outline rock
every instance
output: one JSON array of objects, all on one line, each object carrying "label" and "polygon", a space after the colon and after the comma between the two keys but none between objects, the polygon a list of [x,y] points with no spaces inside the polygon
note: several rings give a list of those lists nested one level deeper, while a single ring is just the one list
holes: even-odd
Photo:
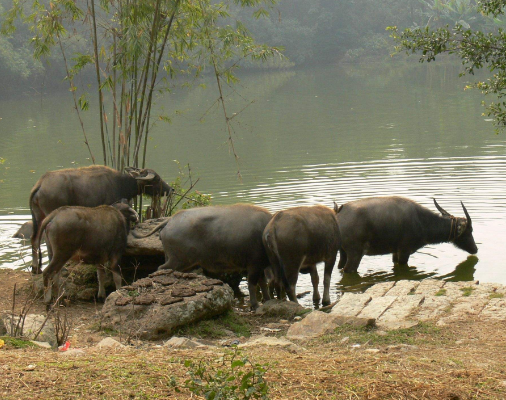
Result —
[{"label": "rock", "polygon": [[[33,230],[33,223],[32,221],[28,221],[24,223],[12,237],[21,239],[26,240],[30,240]],[[43,235],[41,243],[45,243],[45,235]]]},{"label": "rock", "polygon": [[334,329],[337,325],[335,322],[335,316],[319,311],[313,311],[300,321],[292,324],[288,330],[286,337],[289,339],[295,339],[302,340],[314,338],[322,335]]},{"label": "rock", "polygon": [[380,352],[380,350],[378,349],[366,349],[365,352],[371,353],[375,354]]},{"label": "rock", "polygon": [[330,313],[334,315],[347,316],[357,316],[367,304],[371,301],[372,297],[368,292],[375,287],[374,286],[368,289],[365,294],[346,293],[342,296],[336,306],[332,309]]},{"label": "rock", "polygon": [[95,346],[98,348],[124,348],[127,347],[114,339],[110,337],[108,337],[103,339]]},{"label": "rock", "polygon": [[[163,339],[172,334],[177,327],[213,317],[232,308],[233,292],[229,286],[220,281],[210,280],[203,276],[190,273],[166,272],[159,271],[131,284],[135,290],[127,290],[123,288],[109,295],[102,310],[103,321],[101,326],[144,339],[151,340]],[[168,280],[160,278],[165,276],[175,280],[173,284],[167,284]],[[198,291],[193,288],[210,287],[209,291]],[[134,299],[129,302],[128,297]]]},{"label": "rock", "polygon": [[66,358],[83,356],[85,355],[85,351],[82,349],[69,349],[69,350],[58,352],[59,356]]},{"label": "rock", "polygon": [[298,321],[302,320],[302,317],[301,316],[297,316],[293,318],[294,321]]},{"label": "rock", "polygon": [[53,348],[52,347],[48,342],[44,342],[31,340],[30,342],[34,344],[39,347],[49,349]]},{"label": "rock", "polygon": [[344,344],[348,342],[349,341],[349,337],[345,337],[341,339],[341,343]]},{"label": "rock", "polygon": [[36,368],[36,366],[32,364],[28,365],[27,368],[26,366],[24,370],[27,371],[34,371]]},{"label": "rock", "polygon": [[169,340],[165,342],[163,346],[165,347],[174,348],[184,349],[202,347],[206,347],[206,346],[196,341],[191,340],[187,338],[174,336]]},{"label": "rock", "polygon": [[257,314],[267,316],[274,317],[278,317],[284,319],[292,319],[296,316],[309,312],[310,310],[303,307],[299,304],[291,301],[273,299],[266,302],[259,307],[256,311]]},{"label": "rock", "polygon": [[[56,347],[57,342],[54,325],[49,318],[46,322],[46,318],[44,315],[28,314],[25,318],[22,332],[20,336],[26,337],[30,340],[35,340],[47,342],[53,347]],[[7,314],[0,317],[0,335],[6,334],[10,334],[12,316]],[[15,316],[13,320],[14,327],[15,325],[16,327],[19,317]],[[40,329],[43,323],[44,325],[39,335],[35,339],[35,336]]]},{"label": "rock", "polygon": [[[98,291],[98,286],[97,269],[95,265],[80,263],[71,261],[64,266],[61,271],[60,283],[65,292],[65,298],[72,300],[91,301],[95,301]],[[44,292],[43,279],[42,274],[33,276],[32,282],[34,290],[37,295],[42,296]],[[104,284],[107,291],[115,290],[115,286],[112,278],[112,274],[106,267]]]},{"label": "rock", "polygon": [[264,347],[269,346],[273,346],[285,348],[291,351],[298,352],[305,350],[305,349],[284,338],[280,338],[263,336],[258,336],[250,339],[248,342],[238,345],[239,348],[258,347],[256,346]]}]

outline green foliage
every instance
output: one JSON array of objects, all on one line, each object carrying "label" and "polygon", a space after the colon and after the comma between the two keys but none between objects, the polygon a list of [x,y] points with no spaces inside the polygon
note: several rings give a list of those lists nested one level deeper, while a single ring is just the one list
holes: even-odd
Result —
[{"label": "green foliage", "polygon": [[[226,352],[218,363],[207,362],[203,360],[196,362],[189,360],[184,361],[184,365],[188,370],[189,378],[184,382],[184,387],[197,396],[201,396],[208,400],[228,400],[269,399],[268,393],[269,389],[268,384],[264,377],[268,366],[257,363],[252,363],[247,357],[242,355],[238,349],[234,349],[234,351]],[[180,390],[174,378],[169,383],[179,392]]]},{"label": "green foliage", "polygon": [[189,336],[203,338],[219,338],[227,336],[226,330],[232,331],[237,337],[251,337],[251,324],[243,317],[237,314],[232,311],[228,311],[227,313],[208,320],[200,321],[193,324],[183,326],[176,332],[180,336]]},{"label": "green foliage", "polygon": [[462,291],[463,295],[463,296],[467,297],[471,295],[475,289],[474,287],[468,286],[470,287],[466,287],[459,289]]},{"label": "green foliage", "polygon": [[[211,205],[211,195],[207,194],[204,194],[197,190],[193,190],[195,183],[191,175],[191,169],[188,163],[184,168],[176,159],[175,162],[178,167],[178,177],[169,185],[175,190],[171,200],[171,205],[169,215],[171,215],[176,211],[180,209],[187,209],[195,207],[206,206]],[[185,187],[190,186],[188,189]]]},{"label": "green foliage", "polygon": [[489,296],[490,299],[499,298],[504,298],[504,293],[503,293],[493,292],[495,293],[491,293]]},{"label": "green foliage", "polygon": [[8,336],[1,336],[0,339],[2,339],[7,347],[18,348],[20,349],[25,348],[29,348],[36,347],[38,346],[28,340],[22,340],[24,339]]},{"label": "green foliage", "polygon": [[435,294],[435,296],[445,296],[446,294],[446,289],[439,289]]},{"label": "green foliage", "polygon": [[[501,28],[492,27],[491,31],[474,29],[460,20],[452,27],[448,26],[433,28],[429,27],[400,30],[396,27],[390,27],[391,35],[397,44],[396,50],[412,54],[416,53],[421,54],[420,62],[433,61],[441,54],[453,54],[460,58],[465,69],[465,73],[473,75],[476,70],[487,69],[490,73],[488,80],[475,82],[468,88],[478,88],[485,94],[492,94],[497,97],[498,101],[487,104],[484,115],[493,117],[498,131],[506,126],[506,101],[503,100],[506,93],[506,32]],[[484,0],[479,3],[477,10],[491,19],[503,14],[506,0]]]}]

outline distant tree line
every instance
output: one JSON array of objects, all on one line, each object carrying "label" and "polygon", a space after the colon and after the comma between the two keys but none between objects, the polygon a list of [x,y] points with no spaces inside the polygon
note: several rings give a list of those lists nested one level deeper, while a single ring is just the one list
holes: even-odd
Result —
[{"label": "distant tree line", "polygon": [[[500,19],[482,15],[476,12],[477,1],[473,0],[280,0],[269,11],[269,17],[256,19],[246,10],[237,7],[235,17],[243,21],[257,41],[267,43],[273,46],[283,46],[285,50],[286,60],[274,60],[266,66],[274,68],[343,61],[352,62],[372,59],[385,58],[393,51],[393,44],[385,27],[396,26],[400,28],[437,27],[459,23],[466,27],[488,31],[504,25]],[[34,60],[30,42],[32,34],[25,25],[20,24],[16,34],[11,36],[0,36],[0,83],[3,87],[12,86],[12,82],[31,82],[42,77],[49,83],[60,81],[65,68],[60,58],[51,56],[44,62]],[[0,0],[0,13],[5,13],[11,8],[12,0]],[[72,45],[77,49],[92,45],[84,39],[79,40],[78,36]],[[245,67],[258,67],[253,64],[245,64]],[[2,14],[0,21],[5,20]]]}]

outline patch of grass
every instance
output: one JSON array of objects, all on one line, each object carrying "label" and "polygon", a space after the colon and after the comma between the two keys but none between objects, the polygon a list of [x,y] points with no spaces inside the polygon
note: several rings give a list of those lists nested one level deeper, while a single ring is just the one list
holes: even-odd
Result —
[{"label": "patch of grass", "polygon": [[466,287],[459,289],[461,290],[463,294],[462,295],[466,297],[470,296],[475,289],[474,287],[468,286],[470,287]]},{"label": "patch of grass", "polygon": [[208,320],[200,321],[194,324],[187,325],[177,330],[176,335],[191,336],[202,338],[219,338],[227,336],[227,330],[231,331],[238,337],[244,336],[249,338],[251,335],[251,324],[243,317],[237,314],[232,311],[228,311],[227,313]]},{"label": "patch of grass", "polygon": [[489,295],[489,299],[500,298],[504,298],[504,294],[503,293],[499,293],[495,292]]},{"label": "patch of grass", "polygon": [[408,295],[414,295],[416,291],[416,288],[411,288],[409,292],[408,291]]},{"label": "patch of grass", "polygon": [[10,348],[25,348],[36,347],[36,345],[28,340],[7,336],[4,336],[0,337],[5,343],[6,348],[12,347]]},{"label": "patch of grass", "polygon": [[[380,335],[375,327],[354,327],[350,325],[341,325],[334,331],[342,337],[349,337],[348,343],[355,344],[384,345],[402,344],[417,345],[429,342],[443,342],[447,340],[441,334],[441,329],[433,324],[425,323],[420,323],[410,328],[402,329],[388,331]],[[323,340],[330,341],[329,334]]]},{"label": "patch of grass", "polygon": [[435,296],[445,296],[446,294],[446,289],[439,289],[435,294]]}]

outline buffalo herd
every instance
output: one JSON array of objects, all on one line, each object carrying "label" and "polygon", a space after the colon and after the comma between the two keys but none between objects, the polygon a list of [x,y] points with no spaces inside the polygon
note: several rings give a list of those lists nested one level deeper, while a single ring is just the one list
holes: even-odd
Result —
[{"label": "buffalo herd", "polygon": [[[433,201],[440,214],[435,213],[411,200],[401,197],[392,196],[361,199],[331,208],[319,205],[310,207],[295,207],[272,214],[265,208],[247,204],[201,207],[179,211],[144,236],[131,232],[136,237],[145,237],[158,232],[165,254],[165,262],[159,269],[189,270],[199,266],[208,273],[241,273],[247,276],[251,307],[258,308],[257,285],[261,288],[264,301],[270,299],[273,293],[269,286],[277,288],[278,296],[283,288],[291,301],[297,302],[295,287],[299,273],[310,273],[313,286],[313,300],[316,305],[320,303],[319,280],[316,264],[324,261],[324,289],[322,305],[330,304],[330,280],[339,250],[340,256],[338,268],[348,272],[356,272],[363,256],[392,254],[394,263],[407,264],[409,256],[425,245],[448,242],[472,254],[477,252],[471,219],[465,207],[461,202],[465,217],[454,217]],[[129,201],[139,194],[170,196],[174,190],[151,169],[126,168],[123,173],[104,166],[92,166],[82,168],[51,171],[42,176],[30,192],[30,206],[33,224],[32,243],[32,273],[41,273],[40,241],[45,233],[50,263],[43,273],[45,292],[44,301],[49,305],[54,297],[53,287],[57,284],[59,271],[68,260],[75,259],[98,264],[99,298],[105,298],[104,282],[104,263],[109,262],[117,290],[122,283],[118,264],[125,250],[130,223],[138,220],[138,215],[129,205]]]}]

